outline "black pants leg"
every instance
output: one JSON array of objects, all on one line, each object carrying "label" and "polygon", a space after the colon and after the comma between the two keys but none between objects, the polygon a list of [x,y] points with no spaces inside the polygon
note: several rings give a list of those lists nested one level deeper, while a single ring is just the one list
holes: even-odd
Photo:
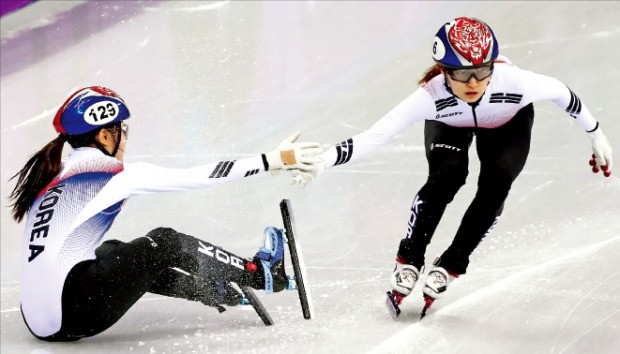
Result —
[{"label": "black pants leg", "polygon": [[473,138],[473,130],[465,128],[455,128],[440,122],[426,120],[425,125],[425,147],[429,170],[429,175],[427,181],[414,198],[411,209],[407,235],[400,243],[398,256],[406,262],[415,266],[419,269],[424,265],[426,249],[444,212],[446,207],[453,199],[458,190],[464,185],[468,172],[468,150]]},{"label": "black pants leg", "polygon": [[504,126],[494,129],[476,129],[476,144],[481,166],[477,192],[474,199],[467,210],[453,241],[449,247],[441,256],[438,264],[456,274],[465,274],[469,262],[469,258],[471,254],[485,236],[496,223],[503,209],[504,202],[507,197],[513,183],[524,167],[529,152],[534,115],[533,104],[521,109],[513,119]]},{"label": "black pants leg", "polygon": [[70,272],[66,280],[62,298],[63,318],[61,329],[58,333],[50,337],[41,339],[60,341],[95,335],[105,330],[117,322],[142,295],[151,290],[171,296],[182,297],[186,295],[191,296],[192,277],[175,276],[170,268],[178,268],[204,279],[223,279],[243,285],[251,285],[255,274],[245,269],[245,263],[240,257],[203,241],[167,228],[158,228],[150,232],[145,236],[127,243],[115,240],[105,241],[96,251],[96,259],[78,263]]}]

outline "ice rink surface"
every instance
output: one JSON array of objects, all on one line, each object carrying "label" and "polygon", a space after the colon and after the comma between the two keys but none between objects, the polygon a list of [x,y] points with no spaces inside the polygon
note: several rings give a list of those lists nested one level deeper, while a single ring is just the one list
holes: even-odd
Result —
[{"label": "ice rink surface", "polygon": [[[620,353],[620,168],[617,162],[612,179],[590,173],[587,163],[591,150],[588,137],[563,109],[549,102],[537,104],[531,152],[525,169],[513,186],[500,222],[475,252],[467,274],[455,281],[422,322],[418,322],[422,301],[420,285],[405,302],[401,318],[392,321],[383,303],[399,240],[405,235],[411,201],[426,179],[427,169],[423,151],[423,124],[414,125],[365,159],[329,170],[305,189],[291,186],[289,176],[265,173],[211,189],[130,198],[107,236],[128,241],[164,225],[200,237],[247,257],[257,252],[265,225],[282,226],[278,204],[282,198],[291,199],[308,268],[309,287],[313,295],[316,319],[303,320],[296,293],[259,294],[277,324],[267,328],[249,307],[234,307],[222,314],[201,304],[147,294],[112,328],[94,337],[66,344],[37,341],[25,328],[19,309],[21,227],[11,219],[7,198],[15,184],[8,182],[31,155],[55,137],[51,123],[54,112],[72,91],[85,86],[105,85],[122,94],[132,113],[126,159],[178,168],[269,151],[294,131],[302,131],[301,140],[318,141],[328,147],[364,130],[416,89],[416,81],[431,63],[431,40],[441,24],[461,15],[481,18],[490,24],[499,39],[501,52],[519,66],[560,79],[576,92],[601,124],[615,151],[620,151],[620,115],[617,107],[620,88],[620,2],[561,1],[541,2],[327,2],[238,2],[40,1],[1,19],[1,354],[96,353],[608,353]],[[426,255],[428,264],[448,246],[475,191],[478,163],[472,147],[469,180],[447,210]]]}]

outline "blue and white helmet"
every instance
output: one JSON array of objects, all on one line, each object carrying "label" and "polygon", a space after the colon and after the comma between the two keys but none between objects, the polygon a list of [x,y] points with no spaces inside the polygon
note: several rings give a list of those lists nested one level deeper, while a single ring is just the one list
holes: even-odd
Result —
[{"label": "blue and white helmet", "polygon": [[115,92],[105,87],[99,86],[93,86],[80,89],[71,95],[59,109],[54,118],[53,123],[55,129],[58,133],[72,135],[78,135],[83,134],[113,123],[120,122],[126,119],[130,118],[130,113],[123,99]]},{"label": "blue and white helmet", "polygon": [[433,58],[437,64],[450,68],[459,68],[479,66],[493,61],[499,56],[499,48],[497,40],[489,26],[485,23],[473,18],[459,17],[441,27],[434,38],[433,51]]}]

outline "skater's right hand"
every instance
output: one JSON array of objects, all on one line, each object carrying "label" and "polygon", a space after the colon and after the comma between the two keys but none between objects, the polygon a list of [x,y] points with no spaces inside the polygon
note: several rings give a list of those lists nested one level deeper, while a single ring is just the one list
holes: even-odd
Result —
[{"label": "skater's right hand", "polygon": [[605,177],[610,177],[612,166],[612,149],[606,137],[603,133],[599,126],[594,131],[588,133],[591,139],[592,147],[593,151],[592,158],[589,162],[593,172],[596,173],[600,170],[602,170]]},{"label": "skater's right hand", "polygon": [[322,173],[325,169],[325,164],[323,160],[319,157],[317,161],[309,165],[310,168],[306,170],[295,169],[291,171],[293,179],[292,183],[293,185],[298,184],[302,187],[304,187],[309,184],[312,180]]},{"label": "skater's right hand", "polygon": [[314,169],[313,164],[321,159],[315,156],[322,152],[322,149],[319,143],[313,142],[295,142],[301,133],[297,132],[292,135],[280,143],[276,149],[264,155],[268,164],[268,171],[283,170],[289,170],[294,169],[302,171],[311,171]]}]

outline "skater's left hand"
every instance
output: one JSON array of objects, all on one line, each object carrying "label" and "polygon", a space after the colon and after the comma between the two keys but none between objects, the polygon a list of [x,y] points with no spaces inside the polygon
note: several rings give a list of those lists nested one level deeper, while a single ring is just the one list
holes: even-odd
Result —
[{"label": "skater's left hand", "polygon": [[592,158],[589,162],[593,172],[596,173],[600,170],[602,170],[605,177],[610,177],[611,173],[612,165],[612,150],[610,145],[606,137],[602,131],[600,127],[592,132],[588,133],[590,137],[593,151]]}]

